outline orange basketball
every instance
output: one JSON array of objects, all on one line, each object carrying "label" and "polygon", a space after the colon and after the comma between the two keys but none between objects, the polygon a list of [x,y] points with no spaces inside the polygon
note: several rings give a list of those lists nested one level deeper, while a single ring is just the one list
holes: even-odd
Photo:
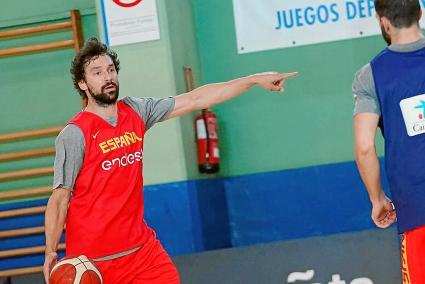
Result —
[{"label": "orange basketball", "polygon": [[99,270],[94,263],[90,259],[83,255],[77,257],[68,257],[61,260],[53,267],[51,271],[49,280],[50,284],[102,284],[103,280]]}]

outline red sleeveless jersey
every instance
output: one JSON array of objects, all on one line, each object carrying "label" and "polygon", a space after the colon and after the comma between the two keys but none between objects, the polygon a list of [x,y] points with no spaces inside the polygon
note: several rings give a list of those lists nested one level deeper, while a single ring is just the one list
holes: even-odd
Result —
[{"label": "red sleeveless jersey", "polygon": [[145,131],[145,125],[140,116],[130,107],[121,101],[117,103],[118,110],[117,125],[113,126],[97,115],[89,112],[81,112],[68,122],[76,125],[83,131],[85,142],[85,153],[83,163],[75,184],[69,206],[66,224],[66,255],[77,256],[83,254],[91,258],[97,258],[123,252],[142,245],[153,231],[145,224],[143,217],[144,210],[143,201],[143,179],[142,175],[143,161],[143,139]]}]

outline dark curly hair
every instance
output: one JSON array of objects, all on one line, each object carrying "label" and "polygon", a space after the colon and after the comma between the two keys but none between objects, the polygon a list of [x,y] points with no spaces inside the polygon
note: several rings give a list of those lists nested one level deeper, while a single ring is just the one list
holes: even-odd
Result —
[{"label": "dark curly hair", "polygon": [[114,65],[117,72],[118,73],[120,69],[120,63],[117,54],[102,43],[95,37],[90,37],[85,43],[81,50],[77,53],[72,62],[70,71],[72,76],[74,87],[79,93],[82,99],[84,107],[87,103],[87,96],[85,92],[79,88],[78,82],[85,79],[85,68],[91,61],[96,59],[102,55],[108,55],[112,60]]},{"label": "dark curly hair", "polygon": [[385,17],[388,18],[392,25],[397,28],[408,28],[415,24],[417,24],[420,18],[421,8],[419,0],[376,0],[374,1],[376,13],[381,17]]}]

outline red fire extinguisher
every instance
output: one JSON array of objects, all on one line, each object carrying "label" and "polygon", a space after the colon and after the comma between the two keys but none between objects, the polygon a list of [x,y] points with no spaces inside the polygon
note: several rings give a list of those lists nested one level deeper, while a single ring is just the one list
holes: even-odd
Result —
[{"label": "red fire extinguisher", "polygon": [[219,171],[219,164],[220,160],[219,151],[218,137],[217,132],[217,118],[215,114],[211,111],[205,108],[195,119],[195,125],[196,139],[198,151],[198,168],[201,173],[206,173],[210,174],[215,173]]}]

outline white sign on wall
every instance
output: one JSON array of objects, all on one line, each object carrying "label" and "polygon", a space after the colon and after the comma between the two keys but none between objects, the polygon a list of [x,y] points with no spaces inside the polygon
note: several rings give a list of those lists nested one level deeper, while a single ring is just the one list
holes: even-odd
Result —
[{"label": "white sign on wall", "polygon": [[[245,53],[280,48],[291,47],[360,37],[374,35],[381,33],[375,14],[374,5],[374,0],[255,0],[233,0],[238,49],[238,53]],[[421,4],[425,4],[425,0],[421,0]],[[422,27],[425,22],[421,20]]]},{"label": "white sign on wall", "polygon": [[155,40],[160,39],[156,1],[157,0],[101,0],[101,5],[106,44],[112,46]]}]

